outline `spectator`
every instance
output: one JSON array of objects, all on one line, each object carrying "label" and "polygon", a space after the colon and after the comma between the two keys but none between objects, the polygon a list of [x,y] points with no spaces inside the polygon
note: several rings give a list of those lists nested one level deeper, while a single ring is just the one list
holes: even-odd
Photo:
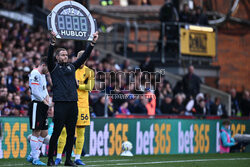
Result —
[{"label": "spectator", "polygon": [[[105,113],[105,96],[101,96],[98,100],[94,105],[94,111],[96,116],[101,116],[103,117]],[[110,102],[108,102],[108,116],[113,116],[113,112],[112,103]]]},{"label": "spectator", "polygon": [[132,114],[135,110],[135,99],[133,95],[129,95],[128,102],[128,109]]},{"label": "spectator", "polygon": [[172,97],[171,95],[166,95],[164,98],[160,108],[161,108],[162,115],[163,114],[173,114],[173,110]]},{"label": "spectator", "polygon": [[179,18],[178,13],[172,2],[172,0],[165,0],[165,2],[163,6],[161,7],[159,15],[159,20],[160,18],[161,23],[172,22],[179,21]]},{"label": "spectator", "polygon": [[176,96],[175,94],[175,98],[173,104],[173,113],[179,115],[183,115],[185,112],[185,107],[183,103],[183,99],[184,100],[181,94],[177,94]]},{"label": "spectator", "polygon": [[[5,66],[4,69],[6,76],[5,77],[7,85],[7,88],[10,89],[8,87],[10,87],[8,86],[12,84],[13,76],[12,77],[13,70],[11,65],[7,65],[9,66]],[[11,61],[10,58],[9,60]]]},{"label": "spectator", "polygon": [[147,114],[147,110],[146,106],[148,102],[148,99],[144,98],[144,96],[140,96],[140,98],[141,99],[137,100],[135,110],[134,112],[137,114],[145,114],[146,115]]},{"label": "spectator", "polygon": [[211,109],[211,115],[221,116],[223,117],[227,117],[227,112],[224,105],[221,103],[221,99],[218,97],[215,98],[215,102],[216,103],[212,104]]},{"label": "spectator", "polygon": [[198,103],[195,107],[196,113],[195,111],[195,115],[202,116],[204,116],[208,114],[205,101],[204,99],[199,99]]},{"label": "spectator", "polygon": [[[114,89],[113,87],[114,91],[112,91],[113,98],[114,97],[116,97],[112,99],[113,108],[115,112],[118,111],[120,106],[124,103],[125,103],[125,100],[122,98],[124,95],[119,89],[117,85]],[[119,82],[118,80],[117,82]]]},{"label": "spectator", "polygon": [[143,73],[145,71],[150,72],[154,72],[155,71],[155,67],[153,63],[151,62],[151,58],[148,54],[148,56],[146,56],[144,61],[145,62],[141,63],[140,68]]},{"label": "spectator", "polygon": [[111,65],[109,61],[107,61],[109,60],[105,58],[100,62],[103,64],[103,68],[104,70],[102,71],[106,72],[110,72],[111,70]]},{"label": "spectator", "polygon": [[4,109],[7,103],[7,101],[6,97],[0,96],[0,116],[4,115]]},{"label": "spectator", "polygon": [[8,86],[8,92],[15,93],[15,92],[19,92],[20,91],[19,82],[19,78],[15,77],[17,78],[14,78],[12,83]]},{"label": "spectator", "polygon": [[126,101],[122,103],[118,110],[118,114],[130,115],[130,112],[128,108],[128,102]]},{"label": "spectator", "polygon": [[132,70],[133,69],[131,65],[130,64],[130,60],[129,59],[125,59],[123,63],[123,64],[120,65],[121,69],[122,71],[123,69],[123,71],[127,69],[128,70]]},{"label": "spectator", "polygon": [[6,87],[2,85],[0,85],[0,97],[7,97],[8,91]]},{"label": "spectator", "polygon": [[211,98],[209,94],[205,94],[205,100],[207,112],[208,115],[211,115],[211,107],[214,103],[211,99]]},{"label": "spectator", "polygon": [[182,81],[178,81],[175,86],[173,90],[173,95],[175,95],[179,93],[184,93],[183,82]]},{"label": "spectator", "polygon": [[200,88],[201,80],[198,76],[194,74],[194,68],[191,64],[191,66],[189,66],[188,70],[188,74],[184,75],[182,81],[183,88],[184,92],[188,99],[192,96],[193,98],[197,96],[196,95],[200,92]]},{"label": "spectator", "polygon": [[[160,28],[160,31],[159,42],[157,43],[158,51],[161,51],[162,47],[162,42],[165,37],[167,38],[167,40],[174,40],[178,38],[178,30],[176,26],[172,24],[178,21],[179,21],[179,16],[177,11],[172,2],[172,0],[165,0],[165,4],[161,7],[159,15],[159,19],[161,23],[161,25],[164,23],[165,23],[165,27],[161,26]],[[170,43],[166,43],[166,50],[169,51],[172,49],[176,50],[176,46]],[[163,27],[165,32],[166,29],[165,36],[163,33]]]},{"label": "spectator", "polygon": [[194,18],[193,21],[194,24],[201,25],[205,26],[208,25],[208,19],[206,15],[205,13],[204,15],[202,8],[201,7],[197,7],[195,11],[195,16],[192,18]]},{"label": "spectator", "polygon": [[2,113],[2,116],[7,116],[5,117],[10,116],[11,116],[12,109],[8,108],[9,107],[4,106]]},{"label": "spectator", "polygon": [[239,100],[237,96],[237,94],[236,89],[232,88],[230,91],[231,97],[231,115],[234,116],[240,116],[241,112],[240,114],[240,108],[239,104],[240,106]]},{"label": "spectator", "polygon": [[164,80],[163,83],[163,90],[162,91],[164,96],[168,95],[172,95],[173,92],[172,91],[171,85],[169,81]]},{"label": "spectator", "polygon": [[[6,87],[7,84],[6,84],[6,81],[4,76],[3,77],[1,77],[1,82],[0,85]],[[4,75],[4,74],[3,74]]]},{"label": "spectator", "polygon": [[243,95],[240,105],[242,113],[242,116],[250,116],[250,98],[249,91],[245,90],[243,93]]},{"label": "spectator", "polygon": [[13,93],[8,93],[7,98],[7,102],[9,106],[14,106],[13,97]]},{"label": "spectator", "polygon": [[151,92],[149,91],[145,93],[144,96],[147,100],[148,101],[146,105],[147,111],[147,115],[155,115],[156,111],[156,98],[154,94]]},{"label": "spectator", "polygon": [[230,121],[228,120],[224,120],[226,121],[223,121],[220,133],[220,153],[229,153],[230,151],[230,147],[235,146],[237,144],[234,139],[234,138],[231,137],[231,133],[229,128],[230,126]]},{"label": "spectator", "polygon": [[14,111],[14,116],[27,116],[27,110],[24,109],[22,104],[21,103],[21,99],[19,95],[15,95],[14,98],[14,110],[18,110],[16,111]]},{"label": "spectator", "polygon": [[187,23],[192,23],[192,15],[190,14],[190,10],[188,4],[184,4],[183,7],[183,9],[181,13],[180,14],[180,22]]},{"label": "spectator", "polygon": [[19,95],[15,95],[14,98],[14,106],[16,107],[21,105],[21,100]]},{"label": "spectator", "polygon": [[200,101],[205,99],[205,98],[203,93],[198,93],[195,98],[195,104],[197,107]]},{"label": "spectator", "polygon": [[158,109],[162,108],[160,107],[162,103],[162,98],[163,100],[164,96],[162,92],[163,88],[163,83],[161,82],[159,83],[157,83],[155,92],[156,100],[156,108]]},{"label": "spectator", "polygon": [[14,106],[13,110],[12,110],[10,115],[8,116],[12,116],[17,117],[22,116],[19,109],[15,107]]},{"label": "spectator", "polygon": [[185,108],[186,110],[185,115],[189,116],[192,115],[196,114],[196,108],[198,103],[197,102],[196,104],[194,99],[190,99],[185,102],[186,103]]}]

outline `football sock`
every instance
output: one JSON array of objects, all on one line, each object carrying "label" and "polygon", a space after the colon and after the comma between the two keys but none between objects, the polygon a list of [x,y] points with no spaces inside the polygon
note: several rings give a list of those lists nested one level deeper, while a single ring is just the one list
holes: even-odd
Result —
[{"label": "football sock", "polygon": [[57,157],[56,158],[62,159],[62,154],[58,153],[57,152]]},{"label": "football sock", "polygon": [[80,159],[81,154],[83,149],[85,137],[84,138],[85,132],[85,127],[76,127],[77,134],[76,143],[76,153],[75,160]]},{"label": "football sock", "polygon": [[44,139],[44,138],[40,136],[38,137],[39,149],[40,149],[43,143]]},{"label": "football sock", "polygon": [[66,128],[65,127],[63,128],[58,140],[57,155],[60,154],[62,154],[66,143],[66,136],[67,138]]},{"label": "football sock", "polygon": [[80,159],[81,155],[77,154],[75,156],[75,160]]},{"label": "football sock", "polygon": [[40,150],[39,149],[39,142],[37,137],[32,135],[30,141],[31,150],[31,154],[34,160],[39,159]]}]

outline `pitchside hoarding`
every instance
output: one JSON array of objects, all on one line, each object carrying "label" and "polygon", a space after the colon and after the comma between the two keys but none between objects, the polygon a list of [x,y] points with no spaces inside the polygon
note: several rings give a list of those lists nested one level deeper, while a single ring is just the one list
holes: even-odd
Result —
[{"label": "pitchside hoarding", "polygon": [[[121,151],[121,145],[123,141],[131,141],[133,145],[132,153],[138,155],[175,154],[194,154],[215,153],[219,151],[219,131],[221,124],[221,120],[209,120],[175,119],[102,119],[99,118],[91,120],[91,126],[87,129],[85,134],[86,138],[84,147],[85,151],[92,156],[107,156],[120,155]],[[30,133],[28,118],[17,118],[13,117],[11,118],[0,118],[2,135],[0,138],[0,158],[25,158],[30,151],[29,142],[25,139]],[[233,135],[237,133],[241,134],[246,133],[250,134],[250,122],[247,120],[232,120],[231,129]],[[250,151],[248,147],[246,151]]]},{"label": "pitchside hoarding", "polygon": [[[121,154],[121,143],[127,140],[132,142],[133,146],[132,153],[140,155],[141,154],[147,155],[162,154],[178,154],[215,153],[219,151],[219,140],[221,121],[219,120],[198,120],[176,119],[96,119],[91,122],[90,130],[86,135],[90,136],[89,143],[85,145],[86,150],[89,150],[89,154],[93,156],[97,155],[101,156],[104,155],[108,156],[117,155]],[[233,120],[231,127],[233,135],[237,133],[250,133],[250,122],[241,120]]]}]

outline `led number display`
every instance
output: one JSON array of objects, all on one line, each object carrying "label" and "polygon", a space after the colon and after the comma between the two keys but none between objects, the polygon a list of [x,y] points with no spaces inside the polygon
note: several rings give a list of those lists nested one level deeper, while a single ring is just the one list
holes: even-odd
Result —
[{"label": "led number display", "polygon": [[94,38],[92,34],[96,31],[96,22],[91,15],[87,9],[79,3],[78,3],[74,1],[64,1],[55,6],[52,11],[47,17],[47,21],[48,29],[55,32],[57,34],[56,38],[67,39],[82,40],[86,40],[90,41]]}]

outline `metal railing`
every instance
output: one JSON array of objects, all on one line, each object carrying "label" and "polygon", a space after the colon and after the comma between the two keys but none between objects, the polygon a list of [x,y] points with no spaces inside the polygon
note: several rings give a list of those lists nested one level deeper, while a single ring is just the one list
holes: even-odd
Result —
[{"label": "metal railing", "polygon": [[[128,57],[129,50],[128,46],[133,46],[134,49],[133,52],[138,52],[138,49],[142,46],[146,47],[145,52],[156,52],[160,54],[160,60],[164,65],[166,61],[175,61],[181,64],[182,60],[188,61],[192,64],[192,61],[196,61],[200,63],[205,62],[212,63],[212,57],[197,56],[187,55],[181,54],[181,50],[180,37],[181,36],[180,31],[181,27],[187,26],[188,24],[178,22],[160,23],[152,23],[154,24],[146,23],[139,23],[136,21],[131,21],[127,20],[123,23],[116,23],[109,26],[113,28],[112,32],[106,33],[102,33],[103,39],[98,42],[104,49],[110,49],[114,52],[118,52],[117,46],[120,46],[122,48],[122,52],[119,53],[125,57]],[[144,41],[140,40],[139,36],[141,31],[146,31],[146,37]],[[155,37],[156,34],[152,35],[152,31],[156,32],[157,30],[159,33],[159,37]],[[170,53],[165,50],[173,50],[172,47],[176,47],[174,51]],[[135,33],[131,40],[131,32]],[[217,60],[217,49],[216,51],[216,55],[214,60]],[[217,36],[217,30],[214,28],[216,35]],[[175,37],[170,38],[171,35]],[[174,32],[176,34],[170,34]],[[217,37],[216,41],[217,44]]]}]

